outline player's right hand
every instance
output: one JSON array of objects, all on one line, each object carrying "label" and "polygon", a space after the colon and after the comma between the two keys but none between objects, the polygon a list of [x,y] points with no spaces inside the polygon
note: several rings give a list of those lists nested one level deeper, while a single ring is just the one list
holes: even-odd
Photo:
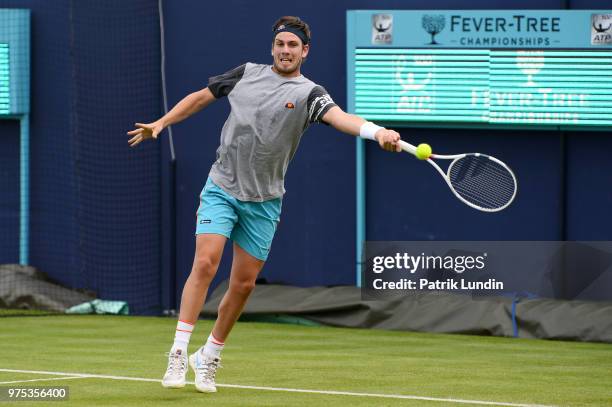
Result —
[{"label": "player's right hand", "polygon": [[382,128],[377,131],[374,138],[378,141],[381,148],[387,151],[394,152],[401,152],[402,150],[399,142],[401,138],[399,133],[395,132],[397,131]]},{"label": "player's right hand", "polygon": [[143,141],[150,138],[157,139],[158,136],[165,127],[158,121],[146,124],[140,123],[135,123],[136,129],[127,132],[127,135],[132,136],[128,141],[130,147],[134,147]]}]

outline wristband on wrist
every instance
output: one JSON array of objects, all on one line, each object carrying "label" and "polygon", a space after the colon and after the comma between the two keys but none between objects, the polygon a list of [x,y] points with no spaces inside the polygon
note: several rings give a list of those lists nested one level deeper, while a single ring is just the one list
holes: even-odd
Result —
[{"label": "wristband on wrist", "polygon": [[367,139],[376,141],[375,136],[376,132],[381,129],[383,129],[383,127],[377,125],[371,122],[367,121],[366,122],[362,124],[360,128],[360,132],[359,136],[364,139]]}]

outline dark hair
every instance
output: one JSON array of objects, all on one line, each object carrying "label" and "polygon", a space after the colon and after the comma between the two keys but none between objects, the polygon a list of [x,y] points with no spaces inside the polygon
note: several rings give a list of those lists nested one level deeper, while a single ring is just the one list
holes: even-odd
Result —
[{"label": "dark hair", "polygon": [[298,29],[303,32],[308,40],[308,43],[310,43],[311,37],[311,32],[308,24],[300,19],[299,17],[293,16],[283,16],[277,20],[273,26],[273,31],[277,30],[279,26],[283,25],[294,28]]}]

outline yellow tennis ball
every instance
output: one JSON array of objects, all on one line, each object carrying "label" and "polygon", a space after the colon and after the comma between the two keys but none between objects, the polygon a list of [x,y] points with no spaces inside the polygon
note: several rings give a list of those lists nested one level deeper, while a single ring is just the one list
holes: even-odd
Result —
[{"label": "yellow tennis ball", "polygon": [[421,160],[426,160],[431,156],[432,152],[431,146],[427,144],[423,143],[422,143],[417,146],[416,151],[416,157]]}]

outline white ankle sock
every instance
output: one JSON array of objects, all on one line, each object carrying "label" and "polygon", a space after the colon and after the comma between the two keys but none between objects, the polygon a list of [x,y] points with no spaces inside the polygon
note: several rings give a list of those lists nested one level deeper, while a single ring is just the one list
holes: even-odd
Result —
[{"label": "white ankle sock", "polygon": [[220,358],[220,354],[224,347],[224,343],[215,338],[211,332],[204,346],[203,353],[207,355],[212,356],[216,358]]},{"label": "white ankle sock", "polygon": [[175,336],[174,343],[172,347],[171,352],[175,352],[180,349],[182,354],[186,354],[191,335],[194,329],[194,325],[180,320],[177,323],[177,327],[175,332]]}]

